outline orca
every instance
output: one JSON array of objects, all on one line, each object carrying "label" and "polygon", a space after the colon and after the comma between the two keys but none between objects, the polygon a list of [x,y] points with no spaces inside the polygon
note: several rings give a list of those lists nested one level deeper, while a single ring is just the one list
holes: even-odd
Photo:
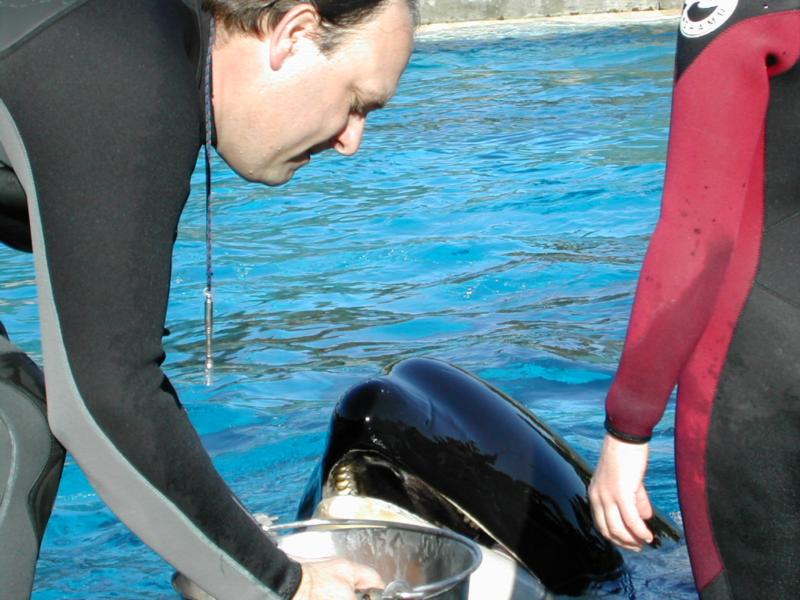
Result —
[{"label": "orca", "polygon": [[[589,466],[564,440],[528,409],[478,377],[446,362],[428,358],[412,358],[395,363],[385,374],[350,388],[334,407],[324,452],[310,476],[296,515],[298,520],[323,519],[344,524],[364,520],[407,523],[449,529],[478,543],[483,560],[469,580],[469,600],[552,600],[555,595],[582,595],[593,586],[619,580],[625,575],[623,555],[594,528],[588,501]],[[680,539],[676,526],[658,511],[648,523],[655,536],[652,546],[659,546],[663,538]],[[178,572],[172,583],[186,600],[214,600]],[[255,515],[269,533],[272,519],[265,515]]]},{"label": "orca", "polygon": [[[411,358],[394,364],[384,376],[373,378],[350,389],[334,408],[324,454],[311,475],[297,513],[297,518],[386,518],[394,510],[397,520],[418,518],[435,526],[449,529],[476,541],[486,554],[506,556],[517,564],[516,582],[502,598],[549,597],[550,592],[561,595],[580,595],[593,585],[618,579],[624,575],[624,561],[619,551],[595,529],[591,515],[587,488],[592,475],[589,466],[566,442],[531,411],[476,376],[442,361],[426,358]],[[676,526],[658,512],[648,524],[655,535],[653,545],[658,546],[663,538],[680,539]],[[501,593],[483,596],[471,588],[470,598],[501,598]],[[361,506],[336,511],[347,498]],[[530,593],[543,588],[548,594]]]}]

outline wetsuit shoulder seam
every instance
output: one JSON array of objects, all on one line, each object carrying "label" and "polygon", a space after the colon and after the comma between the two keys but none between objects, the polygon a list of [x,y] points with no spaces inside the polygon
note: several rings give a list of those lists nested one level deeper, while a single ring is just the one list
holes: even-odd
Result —
[{"label": "wetsuit shoulder seam", "polygon": [[64,17],[88,2],[88,0],[77,0],[71,5],[66,7],[43,20],[29,31],[5,47],[0,48],[0,60],[11,54],[20,46],[24,44],[32,38],[39,34],[45,28]]}]

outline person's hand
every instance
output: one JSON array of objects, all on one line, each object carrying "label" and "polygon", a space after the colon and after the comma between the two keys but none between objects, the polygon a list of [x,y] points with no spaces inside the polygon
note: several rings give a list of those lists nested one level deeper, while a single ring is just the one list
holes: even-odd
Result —
[{"label": "person's hand", "polygon": [[377,572],[372,569],[341,558],[336,558],[328,560],[301,563],[303,573],[301,583],[292,600],[354,600],[356,589],[384,588],[385,584]]},{"label": "person's hand", "polygon": [[648,444],[639,444],[624,442],[610,435],[606,435],[597,467],[589,487],[589,497],[595,524],[602,535],[621,547],[637,551],[645,544],[653,542],[653,535],[643,520],[653,517],[653,509],[643,483],[649,452]]}]

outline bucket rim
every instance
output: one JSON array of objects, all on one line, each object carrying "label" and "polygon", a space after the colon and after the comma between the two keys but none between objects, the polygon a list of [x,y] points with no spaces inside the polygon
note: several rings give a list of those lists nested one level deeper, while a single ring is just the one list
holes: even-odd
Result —
[{"label": "bucket rim", "polygon": [[477,544],[472,540],[460,534],[444,528],[383,520],[359,519],[309,519],[287,523],[275,524],[263,527],[267,533],[279,539],[279,532],[283,530],[302,529],[308,530],[317,529],[322,530],[329,529],[370,528],[399,529],[418,533],[433,534],[450,539],[461,544],[471,555],[473,559],[469,565],[458,573],[437,582],[416,586],[410,592],[396,592],[393,597],[402,600],[417,600],[425,598],[429,594],[441,594],[453,588],[469,577],[480,565],[482,561],[482,554]]}]

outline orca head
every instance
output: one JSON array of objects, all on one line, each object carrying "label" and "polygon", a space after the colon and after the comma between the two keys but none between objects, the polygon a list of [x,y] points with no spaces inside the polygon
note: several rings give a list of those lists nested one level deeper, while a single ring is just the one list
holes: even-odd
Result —
[{"label": "orca head", "polygon": [[432,523],[469,537],[484,547],[498,549],[517,561],[557,594],[582,594],[591,584],[620,578],[624,570],[621,554],[594,529],[586,491],[591,474],[587,464],[558,436],[528,410],[479,379],[444,362],[427,359],[411,359],[395,364],[386,376],[372,379],[349,390],[336,406],[331,423],[326,450],[308,484],[297,518],[310,518],[321,501],[340,495],[379,499]]}]

